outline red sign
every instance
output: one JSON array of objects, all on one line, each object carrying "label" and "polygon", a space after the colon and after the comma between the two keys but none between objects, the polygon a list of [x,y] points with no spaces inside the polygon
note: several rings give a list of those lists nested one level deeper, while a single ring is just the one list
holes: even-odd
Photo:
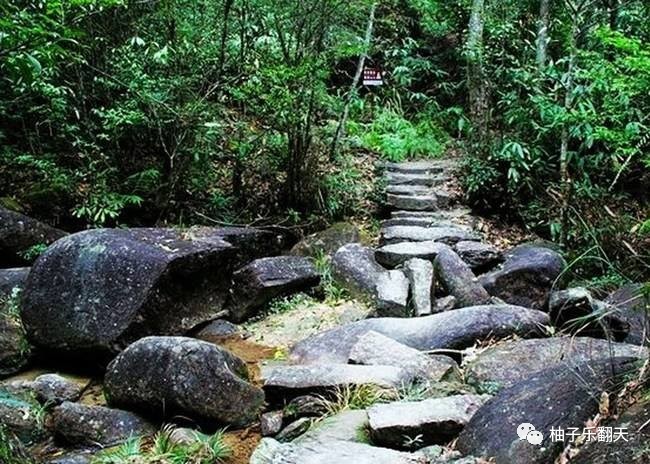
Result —
[{"label": "red sign", "polygon": [[368,86],[378,86],[383,85],[383,75],[382,71],[378,68],[364,67],[363,74],[363,85]]}]

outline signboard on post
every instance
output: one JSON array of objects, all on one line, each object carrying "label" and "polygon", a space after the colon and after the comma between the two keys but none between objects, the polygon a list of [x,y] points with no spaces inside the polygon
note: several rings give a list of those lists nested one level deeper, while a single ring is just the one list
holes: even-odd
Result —
[{"label": "signboard on post", "polygon": [[383,75],[382,71],[378,68],[368,67],[364,67],[363,74],[363,86],[379,86],[383,85]]}]

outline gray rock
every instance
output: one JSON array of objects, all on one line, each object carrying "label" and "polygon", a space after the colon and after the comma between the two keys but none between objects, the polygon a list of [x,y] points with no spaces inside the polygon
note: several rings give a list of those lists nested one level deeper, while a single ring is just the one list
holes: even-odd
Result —
[{"label": "gray rock", "polygon": [[92,460],[92,455],[88,454],[73,453],[69,454],[66,454],[47,461],[47,464],[91,464]]},{"label": "gray rock", "polygon": [[377,262],[387,267],[392,268],[400,265],[411,259],[416,258],[433,261],[441,250],[449,248],[445,244],[433,241],[411,242],[407,241],[393,244],[386,245],[376,250],[375,255]]},{"label": "gray rock", "polygon": [[0,300],[11,296],[14,289],[22,289],[29,273],[30,267],[22,267],[20,268],[0,269]]},{"label": "gray rock", "polygon": [[[603,391],[614,391],[625,383],[620,381],[623,375],[632,375],[637,370],[629,358],[614,358],[572,365],[562,365],[541,371],[501,392],[482,407],[473,417],[460,435],[457,444],[457,449],[462,453],[484,458],[496,458],[496,462],[515,464],[546,464],[552,462],[564,447],[564,442],[551,443],[550,428],[561,428],[580,427],[598,412],[599,400]],[[541,447],[532,445],[517,436],[517,427],[523,423],[530,423],[544,435]]]},{"label": "gray rock", "polygon": [[53,410],[51,417],[52,428],[56,436],[68,443],[75,445],[96,446],[109,446],[125,441],[131,437],[152,435],[156,429],[145,420],[130,412],[98,406],[88,406],[77,403],[65,402]]},{"label": "gray rock", "polygon": [[430,187],[422,185],[397,185],[389,184],[386,188],[386,193],[398,195],[407,195],[409,196],[433,194],[433,189]]},{"label": "gray rock", "polygon": [[375,444],[392,448],[408,450],[412,447],[408,442],[417,438],[417,448],[434,444],[445,444],[455,438],[476,412],[490,397],[485,395],[459,395],[414,402],[397,402],[373,406],[368,410],[369,426],[372,439]]},{"label": "gray rock", "polygon": [[32,395],[25,391],[11,391],[12,389],[4,387],[0,389],[0,423],[5,431],[13,435],[23,444],[28,445],[40,441],[45,435],[42,418],[40,405],[36,402]]},{"label": "gray rock", "polygon": [[308,431],[293,442],[297,444],[318,443],[325,444],[338,441],[351,442],[360,442],[365,441],[368,422],[368,416],[366,410],[345,410],[335,415],[328,417],[318,422]]},{"label": "gray rock", "polygon": [[465,308],[418,318],[378,318],[359,321],[331,329],[308,338],[296,344],[291,351],[290,357],[293,362],[305,364],[324,363],[347,363],[351,349],[366,332],[375,331],[406,345],[422,351],[438,349],[462,349],[473,345],[477,339],[488,337],[500,338],[515,335],[526,338],[543,336],[543,326],[549,324],[548,316],[544,313],[515,306],[505,305],[491,305]]},{"label": "gray rock", "polygon": [[312,424],[312,419],[304,417],[296,420],[288,425],[277,434],[276,439],[281,442],[288,442],[293,440],[308,431]]},{"label": "gray rock", "polygon": [[355,296],[376,297],[376,284],[380,274],[386,270],[377,263],[372,250],[359,244],[350,244],[342,247],[335,253],[332,259],[332,271],[335,279]]},{"label": "gray rock", "polygon": [[427,464],[422,456],[371,446],[366,444],[342,441],[334,441],[322,443],[318,442],[312,442],[304,444],[282,443],[269,438],[263,438],[250,459],[250,464],[319,464],[340,463],[369,464]]},{"label": "gray rock", "polygon": [[446,209],[450,207],[455,200],[456,196],[446,190],[440,189],[435,189],[434,193],[438,207],[442,209]]},{"label": "gray rock", "polygon": [[454,248],[458,255],[474,270],[488,269],[502,261],[503,258],[501,252],[491,245],[479,242],[471,241],[461,241],[456,244]]},{"label": "gray rock", "polygon": [[391,212],[391,218],[397,219],[407,217],[418,217],[429,218],[437,220],[441,220],[452,221],[461,223],[470,222],[473,218],[471,214],[471,210],[464,208],[455,208],[455,209],[433,212],[409,211],[395,211]]},{"label": "gray rock", "polygon": [[556,285],[559,278],[566,267],[566,263],[560,254],[548,248],[529,245],[523,245],[515,248],[507,254],[506,260],[501,269],[492,272],[479,277],[481,283],[490,294],[500,298],[508,303],[523,306],[533,309],[546,310],[550,293]]},{"label": "gray rock", "polygon": [[571,333],[598,338],[606,338],[614,340],[621,340],[625,339],[630,329],[629,324],[619,318],[614,308],[593,298],[590,292],[583,288],[578,287],[560,291],[552,292],[549,299],[549,315],[553,324],[557,327]]},{"label": "gray rock", "polygon": [[408,261],[404,264],[404,271],[410,283],[412,303],[414,309],[415,315],[419,317],[432,314],[432,302],[435,286],[433,266],[430,261],[415,258]]},{"label": "gray rock", "polygon": [[39,401],[44,404],[59,404],[66,401],[77,401],[88,383],[76,382],[57,374],[45,374],[37,377],[32,383],[31,387]]},{"label": "gray rock", "polygon": [[322,398],[311,395],[303,395],[294,398],[290,401],[285,409],[285,414],[290,417],[313,416],[323,416],[326,412],[326,404],[324,403]]},{"label": "gray rock", "polygon": [[66,232],[57,229],[37,220],[0,206],[0,267],[9,267],[27,264],[28,260],[21,253],[36,245],[48,245],[65,236]]},{"label": "gray rock", "polygon": [[351,363],[366,365],[386,365],[399,367],[411,373],[416,377],[424,380],[439,381],[449,373],[458,367],[454,360],[446,356],[429,356],[422,352],[402,344],[377,332],[370,331],[360,337],[358,341],[351,349],[349,359]]},{"label": "gray rock", "polygon": [[621,429],[628,432],[626,441],[620,439],[615,443],[604,441],[589,441],[582,447],[577,455],[571,459],[571,464],[641,464],[650,462],[650,449],[648,445],[650,438],[650,429],[648,425],[650,421],[650,402],[646,397],[628,409],[615,422],[603,424],[603,426],[610,427],[615,431]]},{"label": "gray rock", "polygon": [[422,241],[436,241],[451,245],[461,241],[479,240],[479,237],[473,233],[459,227],[434,227],[400,226],[395,226],[383,229],[381,235],[380,240],[382,244],[390,244],[407,241],[411,241],[415,242]]},{"label": "gray rock", "polygon": [[381,228],[384,228],[396,226],[408,226],[429,227],[435,225],[435,220],[431,218],[423,217],[404,217],[400,218],[387,219],[381,222]]},{"label": "gray rock", "polygon": [[433,313],[438,313],[454,309],[458,306],[458,302],[456,298],[452,295],[447,296],[435,299],[434,304],[432,310]]},{"label": "gray rock", "polygon": [[650,309],[650,294],[644,293],[642,284],[632,284],[623,287],[609,295],[605,302],[610,305],[614,309],[616,317],[626,323],[629,328],[628,334],[622,341],[628,343],[639,345],[647,345],[650,341],[650,319],[648,316]]},{"label": "gray rock", "polygon": [[585,337],[553,337],[555,338],[509,341],[492,347],[479,354],[477,358],[466,366],[465,375],[469,382],[481,384],[489,383],[496,387],[508,387],[540,371],[560,364],[573,363],[580,363],[608,359],[615,357],[648,357],[647,349],[634,345],[617,343]]},{"label": "gray rock", "polygon": [[271,402],[278,398],[290,398],[314,392],[319,393],[326,390],[352,386],[371,385],[383,388],[398,388],[413,381],[413,375],[405,370],[395,366],[372,366],[341,364],[316,364],[312,365],[296,365],[262,366],[263,386]]},{"label": "gray rock", "polygon": [[229,352],[213,344],[183,337],[147,337],[132,344],[112,361],[108,367],[105,378],[105,390],[110,404],[130,410],[140,410],[160,416],[182,415],[196,419],[243,426],[253,421],[258,415],[264,401],[263,391],[247,382],[248,373],[244,362]]},{"label": "gray rock", "polygon": [[439,209],[436,195],[431,194],[429,195],[406,195],[402,194],[400,195],[388,193],[387,196],[387,204],[392,207],[398,209],[403,209],[419,211],[436,211]]},{"label": "gray rock", "polygon": [[234,273],[230,299],[227,306],[230,319],[235,322],[241,322],[247,319],[274,298],[310,289],[320,282],[320,275],[309,258],[298,256],[277,256],[257,259]]},{"label": "gray rock", "polygon": [[447,292],[455,297],[459,307],[464,307],[490,303],[490,296],[486,290],[479,284],[476,277],[471,270],[456,253],[449,249],[440,251],[434,262],[434,269],[437,280]]},{"label": "gray rock", "polygon": [[26,337],[26,334],[21,319],[18,313],[19,300],[19,292],[8,297],[0,297],[0,379],[19,372],[25,368],[29,363],[32,357],[32,348]]},{"label": "gray rock", "polygon": [[260,421],[260,430],[262,436],[273,436],[279,433],[282,428],[284,417],[284,412],[280,410],[278,411],[273,411],[262,414]]},{"label": "gray rock", "polygon": [[359,229],[356,225],[345,222],[338,222],[326,229],[307,236],[300,241],[291,249],[290,254],[294,255],[315,257],[320,254],[331,255],[344,245],[351,243],[356,243],[360,241],[360,234]]},{"label": "gray rock", "polygon": [[234,339],[240,339],[244,337],[244,333],[240,327],[228,321],[222,319],[218,319],[211,322],[193,335],[194,338],[205,341],[217,344],[220,344],[227,340]]},{"label": "gray rock", "polygon": [[93,358],[94,362],[109,359],[131,342],[148,335],[181,335],[196,326],[219,316],[228,291],[232,270],[237,268],[241,261],[257,255],[272,252],[279,246],[278,236],[269,232],[250,229],[224,228],[198,228],[185,231],[174,229],[98,229],[74,234],[58,241],[41,256],[32,268],[24,292],[22,316],[29,338],[47,353],[61,353]]},{"label": "gray rock", "polygon": [[392,270],[381,273],[377,281],[377,314],[382,317],[411,317],[411,312],[408,307],[409,287],[409,280],[401,270]]}]

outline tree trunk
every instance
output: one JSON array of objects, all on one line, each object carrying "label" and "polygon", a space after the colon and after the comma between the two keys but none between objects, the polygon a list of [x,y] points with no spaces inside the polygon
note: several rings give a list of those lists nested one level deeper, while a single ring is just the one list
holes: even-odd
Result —
[{"label": "tree trunk", "polygon": [[346,99],[342,116],[338,124],[330,149],[330,160],[334,160],[336,156],[337,145],[345,133],[345,126],[349,113],[350,104],[357,93],[358,86],[363,70],[369,49],[371,45],[377,4],[376,2],[372,4],[366,29],[364,40],[364,49],[360,56],[352,83]]},{"label": "tree trunk", "polygon": [[485,5],[483,0],[473,0],[470,19],[466,53],[468,65],[468,81],[470,114],[473,126],[472,150],[483,156],[487,153],[488,131],[488,99],[487,78],[484,67],[484,58],[483,41]]},{"label": "tree trunk", "polygon": [[[571,192],[571,181],[569,167],[569,132],[568,121],[564,121],[563,128],[561,134],[560,159],[561,204],[560,208],[561,218],[561,234],[560,241],[562,246],[566,246],[568,235],[568,221]],[[569,59],[565,82],[565,93],[564,104],[565,118],[569,115],[573,106],[574,76],[577,54],[577,41],[580,30],[580,13],[578,9],[574,9],[574,13],[572,17],[572,28],[568,46],[569,48]]]},{"label": "tree trunk", "polygon": [[551,0],[540,0],[540,8],[538,24],[538,32],[536,46],[536,58],[538,69],[541,74],[544,71],[546,64],[549,35],[550,13]]}]

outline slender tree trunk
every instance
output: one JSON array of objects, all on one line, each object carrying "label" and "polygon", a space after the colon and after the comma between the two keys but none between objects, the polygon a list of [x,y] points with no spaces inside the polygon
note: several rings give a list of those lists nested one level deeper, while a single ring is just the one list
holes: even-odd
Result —
[{"label": "slender tree trunk", "polygon": [[536,46],[536,58],[538,69],[540,73],[544,71],[546,65],[549,36],[550,12],[551,0],[540,0],[540,9],[538,23],[538,30]]},{"label": "slender tree trunk", "polygon": [[481,155],[487,154],[488,131],[488,92],[484,62],[483,38],[485,5],[484,0],[473,0],[472,5],[466,51],[468,66],[468,81],[470,114],[472,121],[474,134],[472,142],[473,151]]},{"label": "slender tree trunk", "polygon": [[371,7],[364,38],[364,49],[359,58],[355,74],[348,93],[341,118],[339,121],[330,149],[330,160],[334,160],[336,156],[337,145],[345,133],[345,126],[349,113],[350,105],[356,93],[368,53],[371,45],[376,11],[377,4],[375,1]]},{"label": "slender tree trunk", "polygon": [[[561,234],[560,241],[563,246],[567,245],[568,229],[568,221],[571,192],[571,180],[569,168],[569,123],[565,120],[561,134],[560,159],[561,204],[560,210],[561,216]],[[564,107],[565,115],[568,116],[572,109],[573,105],[574,77],[577,55],[577,41],[580,30],[580,14],[578,10],[574,8],[574,14],[572,18],[572,29],[568,45],[569,49],[569,59],[565,82],[565,90]]]}]

